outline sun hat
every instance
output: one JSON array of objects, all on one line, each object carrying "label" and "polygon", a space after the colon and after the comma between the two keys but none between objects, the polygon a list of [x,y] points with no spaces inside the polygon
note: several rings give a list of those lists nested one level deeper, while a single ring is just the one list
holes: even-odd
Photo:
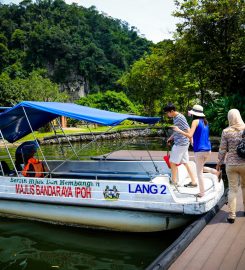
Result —
[{"label": "sun hat", "polygon": [[192,109],[189,111],[188,112],[189,114],[201,117],[205,117],[205,114],[203,112],[203,107],[200,105],[194,105]]}]

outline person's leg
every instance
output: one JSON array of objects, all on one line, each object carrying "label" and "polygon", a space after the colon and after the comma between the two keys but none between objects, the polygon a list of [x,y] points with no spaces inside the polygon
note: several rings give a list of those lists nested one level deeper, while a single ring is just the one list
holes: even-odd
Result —
[{"label": "person's leg", "polygon": [[185,166],[190,177],[192,185],[195,186],[197,185],[195,177],[191,168],[189,164],[190,163],[184,163],[183,165]]},{"label": "person's leg", "polygon": [[[217,171],[216,169],[204,166],[203,168],[203,172],[214,174],[219,178],[219,177],[221,173],[221,171]],[[206,162],[209,158],[211,154],[211,151],[207,152],[202,152],[205,153],[206,153],[205,158],[204,165]]]},{"label": "person's leg", "polygon": [[235,219],[236,217],[236,209],[237,195],[238,189],[239,175],[237,171],[236,170],[236,166],[227,166],[226,164],[226,172],[228,179],[229,192],[228,193],[228,206],[229,212],[228,219]]},{"label": "person's leg", "polygon": [[240,176],[240,180],[242,192],[243,201],[244,211],[243,209],[244,213],[245,216],[245,165],[241,165],[243,166],[239,166],[238,168]]},{"label": "person's leg", "polygon": [[189,164],[189,155],[188,151],[189,145],[185,147],[185,150],[182,157],[181,163],[183,163],[183,164],[186,168],[191,180],[192,185],[195,186],[197,185],[195,177],[190,165]]},{"label": "person's leg", "polygon": [[207,166],[203,167],[203,172],[215,174],[217,176],[219,176],[220,172],[221,171],[217,171],[216,169],[209,167],[205,167]]},{"label": "person's leg", "polygon": [[178,173],[177,164],[179,164],[181,159],[182,153],[182,148],[179,146],[174,144],[171,150],[170,155],[170,164],[172,177],[171,178],[173,183],[176,184],[177,184]]},{"label": "person's leg", "polygon": [[177,166],[175,163],[171,162],[170,163],[172,178],[171,179],[174,184],[177,184],[177,177],[178,173]]},{"label": "person's leg", "polygon": [[203,170],[204,164],[207,158],[207,152],[195,152],[194,154],[196,166],[196,171],[199,185],[200,195],[201,196],[203,196],[205,192],[203,176]]}]

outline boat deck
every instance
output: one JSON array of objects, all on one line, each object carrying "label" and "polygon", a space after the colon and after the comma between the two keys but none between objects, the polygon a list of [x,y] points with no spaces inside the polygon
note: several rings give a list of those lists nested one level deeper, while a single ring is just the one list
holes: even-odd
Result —
[{"label": "boat deck", "polygon": [[225,270],[241,270],[245,269],[245,218],[243,214],[242,194],[240,189],[239,194],[237,208],[237,217],[234,224],[227,223],[226,220],[228,209],[227,205],[224,205],[221,209],[194,240],[184,251],[170,267],[169,270],[182,270],[186,269],[191,270],[216,270],[220,269]]}]

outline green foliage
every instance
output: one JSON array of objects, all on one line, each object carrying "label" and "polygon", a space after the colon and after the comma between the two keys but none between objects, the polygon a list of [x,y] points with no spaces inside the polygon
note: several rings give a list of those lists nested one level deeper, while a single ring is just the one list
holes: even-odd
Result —
[{"label": "green foliage", "polygon": [[112,111],[116,112],[125,113],[139,114],[139,110],[127,97],[125,93],[121,92],[117,93],[118,92],[110,91],[109,90],[104,93],[99,92],[95,94],[91,94],[86,97],[84,97],[77,101],[77,104],[96,108],[104,110]]},{"label": "green foliage", "polygon": [[[18,5],[0,5],[0,73],[10,69],[16,64],[22,67],[21,72],[22,76],[26,76],[34,70],[41,69],[47,69],[49,79],[58,84],[67,85],[75,78],[83,78],[87,91],[104,91],[107,89],[113,89],[115,83],[121,75],[133,62],[141,57],[149,48],[151,42],[138,36],[136,30],[120,20],[114,19],[99,13],[94,7],[87,9],[76,4],[67,4],[62,0],[54,0],[50,1],[44,0],[33,2],[29,0],[25,0]],[[17,75],[13,72],[10,76],[15,76]]]},{"label": "green foliage", "polygon": [[[130,114],[135,114],[139,115],[142,108],[143,107],[134,105],[128,98],[125,93],[121,92],[109,91],[109,90],[105,92],[104,93],[100,92],[94,94],[90,94],[85,97],[83,97],[76,101],[77,104],[84,106],[101,109],[104,110]],[[77,126],[79,122],[79,121],[72,119],[68,119],[68,125],[71,126]],[[126,124],[127,121],[124,121],[124,124]]]},{"label": "green foliage", "polygon": [[51,82],[50,79],[44,77],[45,75],[45,71],[43,70],[36,70],[38,71],[33,71],[27,79],[16,79],[19,85],[19,89],[22,91],[24,99],[26,100],[47,101],[63,101],[67,100],[67,96],[66,93],[60,93],[57,84]]},{"label": "green foliage", "polygon": [[208,0],[195,1],[191,0],[179,1],[175,0],[177,8],[175,16],[181,18],[181,22],[177,26],[177,31],[175,35],[176,40],[172,42],[166,40],[153,47],[150,53],[134,63],[131,69],[121,77],[118,83],[125,88],[126,93],[130,98],[143,104],[146,111],[151,114],[160,112],[161,104],[163,105],[170,101],[177,105],[179,111],[185,112],[188,107],[196,103],[200,103],[203,105],[220,96],[230,96],[237,92],[242,96],[245,86],[244,82],[245,71],[241,69],[244,65],[245,61],[245,33],[244,29],[245,19],[245,5],[243,0],[222,0],[218,1]]},{"label": "green foliage", "polygon": [[[169,85],[167,80],[169,71],[166,62],[167,56],[164,54],[165,50],[159,50],[155,49],[151,54],[145,56],[139,60],[134,63],[130,71],[124,74],[117,83],[125,88],[127,93],[130,98],[136,101],[144,106],[144,113],[151,115],[155,114],[159,107],[157,102],[165,92],[168,92],[168,87]],[[165,46],[172,46],[172,42],[168,41],[167,40]]]},{"label": "green foliage", "polygon": [[19,90],[19,86],[16,82],[11,79],[7,73],[3,73],[1,74],[0,75],[0,106],[11,106],[23,98],[22,92]]},{"label": "green foliage", "polygon": [[175,13],[176,16],[182,19],[182,23],[178,24],[177,37],[186,42],[189,61],[189,67],[193,75],[196,74],[196,78],[199,82],[200,88],[200,99],[202,103],[209,99],[208,90],[219,93],[222,95],[227,95],[238,90],[231,86],[234,84],[233,79],[236,75],[238,69],[244,65],[245,57],[244,43],[245,33],[244,29],[245,17],[245,5],[243,0],[222,0],[218,1],[208,0],[197,1],[189,0],[185,1],[175,1],[178,5],[178,9]]},{"label": "green foliage", "polygon": [[228,126],[228,123],[227,114],[229,110],[235,108],[239,110],[243,119],[245,119],[245,98],[244,96],[236,95],[232,95],[234,96],[226,97],[222,97],[211,102],[206,105],[205,109],[205,113],[208,120],[210,120],[210,129],[211,133],[217,135],[221,135],[223,129]]},{"label": "green foliage", "polygon": [[47,78],[45,78],[45,70],[37,70],[32,72],[31,72],[29,76],[25,78],[18,77],[12,80],[9,75],[5,72],[0,75],[0,106],[10,106],[24,100],[45,101],[64,101],[68,99],[66,93],[60,93],[58,89],[58,85],[52,82]]}]

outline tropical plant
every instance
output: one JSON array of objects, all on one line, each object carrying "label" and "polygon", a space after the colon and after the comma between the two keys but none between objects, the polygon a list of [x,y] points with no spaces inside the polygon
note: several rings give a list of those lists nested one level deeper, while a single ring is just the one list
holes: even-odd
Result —
[{"label": "tropical plant", "polygon": [[123,113],[134,114],[139,114],[139,107],[135,106],[127,97],[125,93],[121,92],[109,91],[109,90],[104,93],[99,92],[95,94],[91,94],[86,97],[84,97],[77,101],[77,104],[96,108],[111,111]]},{"label": "tropical plant", "polygon": [[211,102],[207,103],[206,107],[205,108],[205,112],[206,116],[210,123],[210,130],[212,134],[217,135],[221,135],[222,130],[226,127],[228,126],[227,114],[229,110],[235,108],[239,110],[243,119],[245,119],[245,99],[243,96],[237,95],[232,95],[234,96],[226,97],[222,97]]}]

